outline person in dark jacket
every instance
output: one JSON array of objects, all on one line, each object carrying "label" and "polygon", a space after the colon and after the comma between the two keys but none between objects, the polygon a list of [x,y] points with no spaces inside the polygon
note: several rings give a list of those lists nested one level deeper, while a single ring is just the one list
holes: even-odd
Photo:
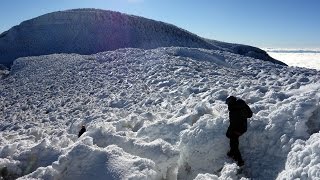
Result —
[{"label": "person in dark jacket", "polygon": [[86,133],[86,129],[84,125],[82,125],[82,127],[80,131],[79,130],[78,139],[85,131]]},{"label": "person in dark jacket", "polygon": [[247,118],[251,118],[252,116],[252,112],[250,108],[245,102],[244,100],[240,99],[237,98],[233,96],[229,96],[226,100],[226,104],[228,105],[229,114],[229,118],[230,124],[226,133],[226,135],[230,140],[230,151],[226,154],[230,157],[236,161],[239,166],[245,165],[244,164],[244,162],[242,158],[241,154],[239,150],[239,137],[244,134],[247,130]]}]

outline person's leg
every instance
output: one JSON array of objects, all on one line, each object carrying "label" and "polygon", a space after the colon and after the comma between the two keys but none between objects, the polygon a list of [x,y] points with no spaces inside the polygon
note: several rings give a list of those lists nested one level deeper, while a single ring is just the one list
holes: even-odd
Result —
[{"label": "person's leg", "polygon": [[230,146],[230,150],[227,154],[228,156],[234,159],[235,157],[236,151],[238,144],[237,137],[235,136],[231,136],[229,137],[230,141],[229,144]]},{"label": "person's leg", "polygon": [[238,165],[243,165],[243,160],[241,154],[239,150],[239,138],[238,136],[234,136],[230,138],[230,154],[231,154],[233,155],[229,157],[231,157],[236,161],[238,162]]},{"label": "person's leg", "polygon": [[236,151],[237,151],[239,142],[238,143],[238,138],[234,136],[233,136],[231,137],[230,138],[230,153],[233,155],[235,155]]}]

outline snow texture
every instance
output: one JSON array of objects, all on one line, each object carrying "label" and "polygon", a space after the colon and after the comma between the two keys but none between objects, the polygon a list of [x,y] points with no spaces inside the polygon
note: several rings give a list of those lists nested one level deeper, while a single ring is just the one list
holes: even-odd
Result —
[{"label": "snow texture", "polygon": [[76,9],[74,10],[60,11],[47,14],[23,22],[7,31],[0,34],[0,63],[9,67],[16,58],[29,56],[46,55],[56,53],[65,53],[90,54],[122,48],[136,48],[151,49],[159,47],[186,47],[212,49],[221,49],[251,57],[282,64],[285,64],[275,60],[269,56],[263,51],[254,47],[239,45],[231,45],[231,44],[213,41],[208,41],[194,34],[173,25],[136,16],[123,14],[118,12],[109,11],[94,9]]},{"label": "snow texture", "polygon": [[[289,67],[271,63],[225,51],[180,47],[171,47],[146,50],[129,48],[103,52],[91,55],[65,54],[57,54],[20,58],[15,61],[8,75],[0,79],[0,170],[2,178],[39,179],[180,179],[273,179],[315,179],[320,178],[319,168],[320,150],[319,152],[320,107],[319,103],[320,75],[319,71],[309,69]],[[224,101],[229,94],[245,99],[255,114],[248,122],[248,131],[240,139],[240,150],[245,161],[245,166],[240,168],[226,156],[229,146],[225,133],[228,126],[228,111]],[[87,131],[79,139],[77,135],[82,125],[86,125]]]},{"label": "snow texture", "polygon": [[277,179],[299,179],[303,180],[310,179],[319,179],[320,175],[320,143],[319,138],[320,140],[320,134],[318,133],[313,135],[306,141],[299,140],[294,143],[292,148],[288,155],[288,158],[286,162],[285,169],[279,175]]},{"label": "snow texture", "polygon": [[125,152],[120,148],[115,145],[111,145],[105,148],[101,148],[92,146],[92,138],[88,137],[82,141],[91,141],[90,145],[79,143],[64,155],[60,156],[59,159],[50,166],[38,168],[36,171],[20,179],[38,178],[43,179],[68,179],[73,180],[82,179],[159,179],[155,170],[155,163],[150,160],[131,155]]}]

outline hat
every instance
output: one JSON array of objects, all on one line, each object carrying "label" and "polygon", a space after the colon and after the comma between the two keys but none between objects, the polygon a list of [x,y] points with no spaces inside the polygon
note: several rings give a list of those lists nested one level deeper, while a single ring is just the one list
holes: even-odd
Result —
[{"label": "hat", "polygon": [[226,100],[226,102],[225,100],[226,104],[229,104],[230,102],[234,102],[238,99],[237,98],[233,96],[229,96]]}]

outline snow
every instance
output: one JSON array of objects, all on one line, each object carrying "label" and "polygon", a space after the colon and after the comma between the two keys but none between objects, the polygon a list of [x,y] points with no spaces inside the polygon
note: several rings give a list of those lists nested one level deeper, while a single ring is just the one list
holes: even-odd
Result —
[{"label": "snow", "polygon": [[[239,179],[239,177],[237,176],[239,168],[235,163],[231,164],[225,164],[225,165],[221,171],[221,174],[219,178],[218,176],[211,174],[208,173],[204,174],[198,174],[195,180],[218,180],[235,179]],[[245,180],[249,178],[247,178],[241,177],[240,180]]]},{"label": "snow", "polygon": [[299,140],[294,143],[292,148],[288,155],[288,158],[286,162],[285,169],[279,174],[278,179],[283,179],[287,178],[296,179],[310,179],[311,177],[318,178],[319,178],[320,174],[320,153],[319,149],[320,145],[319,137],[320,139],[319,133],[312,135],[307,141],[303,141]]},{"label": "snow", "polygon": [[31,178],[50,179],[126,179],[155,179],[159,178],[155,170],[155,163],[150,160],[131,155],[125,152],[120,148],[115,145],[111,145],[105,148],[94,147],[92,143],[92,138],[86,136],[86,139],[82,139],[83,143],[78,143],[67,152],[66,155],[61,155],[58,160],[50,166],[39,168],[32,173],[22,178],[23,179]]},{"label": "snow", "polygon": [[275,60],[269,56],[263,51],[257,48],[243,45],[232,45],[228,43],[213,41],[208,41],[200,37],[185,30],[170,24],[141,17],[111,11],[95,9],[75,9],[73,10],[59,11],[43,15],[23,22],[19,25],[13,27],[7,31],[0,34],[0,63],[9,67],[15,59],[22,57],[60,53],[92,54],[109,50],[115,50],[121,48],[133,48],[152,49],[160,47],[183,47],[213,49],[219,49],[243,55],[277,63],[283,63]]},{"label": "snow", "polygon": [[[215,179],[292,179],[296,178],[313,179],[320,178],[319,167],[320,106],[319,101],[319,71],[308,69],[283,66],[236,54],[227,51],[180,47],[148,49],[150,50],[129,48],[103,52],[91,55],[65,54],[57,54],[20,58],[15,61],[8,75],[0,79],[0,171],[5,178],[36,179]],[[246,165],[240,168],[226,156],[229,146],[229,142],[225,135],[228,124],[228,111],[224,101],[229,94],[245,99],[255,114],[249,121],[247,132],[240,139],[240,149]],[[79,139],[77,135],[82,125],[86,125],[87,131]]]}]

